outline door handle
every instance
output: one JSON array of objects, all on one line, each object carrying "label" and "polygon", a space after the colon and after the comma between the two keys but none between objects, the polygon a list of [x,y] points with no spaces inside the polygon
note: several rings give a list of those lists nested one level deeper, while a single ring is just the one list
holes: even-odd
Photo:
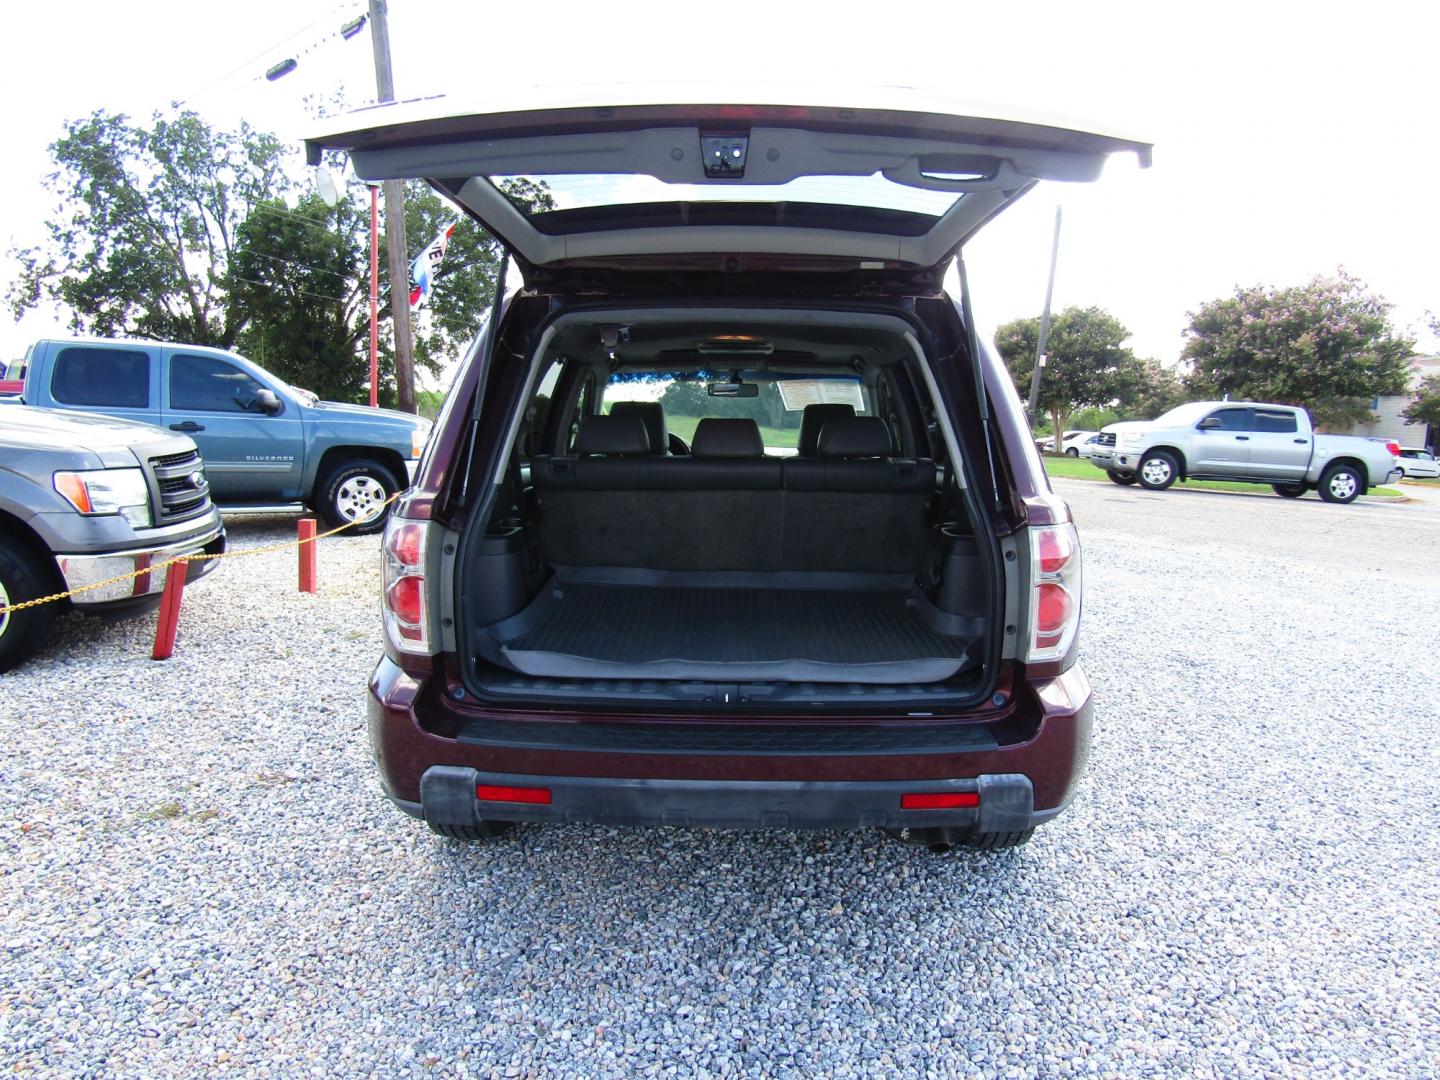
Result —
[{"label": "door handle", "polygon": [[190,433],[197,432],[205,430],[204,426],[192,421],[188,420],[184,422],[170,425],[171,430]]},{"label": "door handle", "polygon": [[1296,444],[1303,445],[1307,444],[1308,440],[1301,438],[1296,438],[1291,441]]},{"label": "door handle", "polygon": [[1249,436],[1241,435],[1237,435],[1236,438],[1237,441],[1249,441]]}]

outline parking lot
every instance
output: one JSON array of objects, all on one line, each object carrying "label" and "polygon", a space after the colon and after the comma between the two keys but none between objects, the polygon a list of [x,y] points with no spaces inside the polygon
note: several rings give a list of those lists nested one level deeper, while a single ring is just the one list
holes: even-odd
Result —
[{"label": "parking lot", "polygon": [[[187,593],[175,659],[148,660],[153,619],[106,624],[69,615],[50,651],[0,683],[0,773],[6,794],[0,898],[0,1069],[161,1076],[227,1069],[262,1075],[808,1075],[1435,1076],[1440,1054],[1440,843],[1431,817],[1440,801],[1440,503],[1350,505],[1058,481],[1073,506],[1086,552],[1082,659],[1097,691],[1095,749],[1076,804],[1017,853],[932,855],[872,834],[735,833],[526,827],[494,846],[456,846],[393,810],[380,796],[363,734],[364,681],[380,650],[377,539],[341,537],[322,543],[318,596],[295,593],[293,555],[235,559]],[[259,545],[293,535],[293,518],[229,518],[232,546]]]}]

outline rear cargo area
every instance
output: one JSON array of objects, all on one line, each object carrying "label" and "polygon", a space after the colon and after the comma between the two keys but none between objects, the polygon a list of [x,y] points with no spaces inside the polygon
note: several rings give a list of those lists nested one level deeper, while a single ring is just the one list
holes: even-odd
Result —
[{"label": "rear cargo area", "polygon": [[939,612],[904,575],[769,573],[739,575],[680,573],[622,568],[563,568],[522,612],[485,629],[482,651],[497,664],[530,675],[567,678],[684,679],[715,681],[859,682],[894,684],[936,681],[952,677],[967,666],[974,633],[962,619]]}]

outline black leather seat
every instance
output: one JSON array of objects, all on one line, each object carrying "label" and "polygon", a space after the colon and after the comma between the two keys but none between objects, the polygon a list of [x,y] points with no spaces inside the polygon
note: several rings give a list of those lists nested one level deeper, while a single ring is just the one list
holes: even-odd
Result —
[{"label": "black leather seat", "polygon": [[801,457],[815,457],[818,453],[819,438],[825,424],[831,420],[854,417],[856,413],[852,405],[841,403],[815,403],[804,407],[797,445],[797,455]]},{"label": "black leather seat", "polygon": [[644,423],[649,441],[649,453],[653,455],[667,455],[670,451],[670,440],[663,406],[658,402],[624,401],[614,403],[610,409],[610,415],[623,417],[630,416],[638,417]]},{"label": "black leather seat", "polygon": [[817,458],[788,458],[784,463],[784,485],[786,490],[800,492],[911,493],[932,491],[936,479],[933,460],[894,458],[894,442],[884,419],[868,416],[832,418],[826,422],[819,435]]},{"label": "black leather seat", "polygon": [[765,457],[763,442],[758,425],[754,420],[739,418],[704,418],[696,426],[690,456],[649,459],[641,467],[641,487],[650,490],[681,491],[756,491],[779,490],[782,484],[782,466],[780,460]]},{"label": "black leather seat", "polygon": [[584,490],[634,490],[641,486],[641,460],[650,454],[649,436],[641,419],[634,415],[612,415],[586,415],[582,420],[570,455],[556,456],[536,455],[531,464],[532,481],[538,489],[566,488]]}]

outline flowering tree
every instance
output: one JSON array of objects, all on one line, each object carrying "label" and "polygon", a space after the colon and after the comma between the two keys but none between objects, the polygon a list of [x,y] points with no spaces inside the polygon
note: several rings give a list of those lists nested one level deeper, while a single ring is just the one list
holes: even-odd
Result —
[{"label": "flowering tree", "polygon": [[1390,304],[1367,291],[1362,282],[1341,270],[1333,277],[1317,276],[1304,285],[1280,288],[1258,286],[1237,288],[1233,296],[1211,301],[1192,314],[1183,356],[1192,366],[1186,387],[1195,397],[1229,397],[1307,407],[1318,424],[1339,425],[1367,417],[1373,396],[1403,393],[1413,341],[1397,336],[1389,321]]}]

